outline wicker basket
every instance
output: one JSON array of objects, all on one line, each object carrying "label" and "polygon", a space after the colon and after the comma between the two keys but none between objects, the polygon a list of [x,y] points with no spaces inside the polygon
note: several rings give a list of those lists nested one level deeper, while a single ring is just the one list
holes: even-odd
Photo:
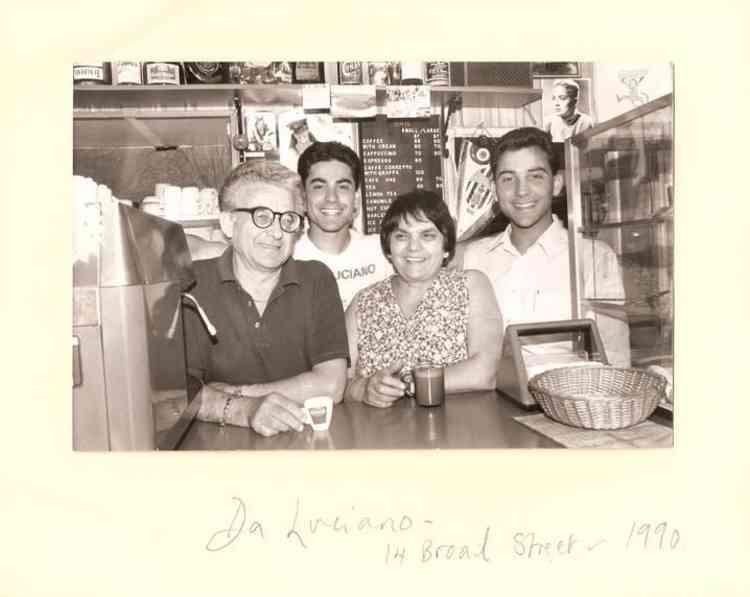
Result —
[{"label": "wicker basket", "polygon": [[579,367],[573,366],[548,370],[533,377],[528,384],[530,392],[548,416],[564,424],[591,429],[620,429],[640,423],[651,415],[665,394],[666,381],[662,376],[640,369],[604,366],[598,367]]}]

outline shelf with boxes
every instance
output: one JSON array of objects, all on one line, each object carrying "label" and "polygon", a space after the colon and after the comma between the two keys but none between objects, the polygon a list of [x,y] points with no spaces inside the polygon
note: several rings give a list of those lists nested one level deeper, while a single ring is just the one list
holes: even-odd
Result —
[{"label": "shelf with boxes", "polygon": [[294,84],[262,85],[209,84],[194,84],[177,86],[133,85],[129,86],[117,85],[74,85],[74,113],[89,111],[126,110],[148,111],[155,110],[168,110],[201,111],[209,109],[233,109],[235,97],[239,96],[244,102],[267,104],[301,104],[302,94],[302,85]]},{"label": "shelf with boxes", "polygon": [[[227,172],[244,158],[261,157],[280,159],[279,148],[245,151],[242,141],[249,136],[249,117],[260,112],[274,113],[274,125],[281,129],[280,114],[293,111],[309,115],[304,108],[304,83],[254,84],[222,84],[142,85],[73,85],[74,148],[74,173],[94,178],[110,187],[117,196],[137,202],[153,195],[155,184],[165,182],[180,187],[219,188]],[[444,196],[454,210],[456,177],[453,152],[460,139],[486,134],[498,135],[517,126],[541,124],[541,90],[529,87],[481,85],[467,86],[429,86],[431,114],[439,119],[443,145],[450,148],[451,158],[444,150],[443,169]],[[387,86],[377,85],[375,89],[376,115],[386,114]],[[354,145],[358,144],[359,119],[351,118]],[[326,76],[332,63],[326,63]],[[197,225],[186,220],[185,226]],[[202,217],[198,224],[207,224]]]},{"label": "shelf with boxes", "polygon": [[[302,105],[303,84],[285,84],[269,85],[201,84],[197,85],[163,86],[81,85],[74,86],[73,106],[75,115],[83,115],[87,112],[116,111],[137,111],[182,110],[186,112],[229,109],[233,107],[236,97],[244,104],[275,105]],[[540,100],[543,92],[539,89],[515,87],[474,86],[470,87],[443,86],[429,88],[435,106],[451,98],[459,95],[465,107],[492,107],[502,109],[518,109]],[[386,100],[386,86],[376,86],[376,104],[382,107]]]},{"label": "shelf with boxes", "polygon": [[[232,85],[145,86],[141,85],[75,85],[73,91],[73,173],[92,178],[109,187],[117,197],[146,205],[160,215],[167,215],[163,204],[155,205],[157,185],[173,186],[177,189],[215,190],[219,188],[226,174],[240,158],[231,141],[237,133],[237,109]],[[184,216],[174,215],[170,218],[188,227],[216,226],[217,216],[205,212],[204,202],[186,207]]]}]

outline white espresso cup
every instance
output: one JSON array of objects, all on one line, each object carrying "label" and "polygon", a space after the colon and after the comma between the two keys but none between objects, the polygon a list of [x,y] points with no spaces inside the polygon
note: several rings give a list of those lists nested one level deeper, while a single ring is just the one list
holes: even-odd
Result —
[{"label": "white espresso cup", "polygon": [[331,423],[333,408],[333,399],[327,396],[318,396],[305,399],[303,406],[303,412],[304,422],[310,425],[314,431],[327,431]]}]

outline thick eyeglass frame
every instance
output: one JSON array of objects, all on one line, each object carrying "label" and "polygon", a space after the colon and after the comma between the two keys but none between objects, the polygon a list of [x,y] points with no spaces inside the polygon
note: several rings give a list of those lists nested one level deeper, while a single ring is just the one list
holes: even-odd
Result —
[{"label": "thick eyeglass frame", "polygon": [[[231,209],[232,213],[240,212],[245,213],[249,213],[255,226],[261,229],[269,228],[278,216],[281,230],[288,233],[293,233],[299,230],[302,224],[302,216],[293,211],[278,212],[264,206],[258,206],[251,208],[239,208]],[[259,223],[256,214],[261,211],[269,213],[273,216],[266,225]],[[285,217],[289,220],[289,216],[293,216],[296,223],[291,228],[285,224]]]}]

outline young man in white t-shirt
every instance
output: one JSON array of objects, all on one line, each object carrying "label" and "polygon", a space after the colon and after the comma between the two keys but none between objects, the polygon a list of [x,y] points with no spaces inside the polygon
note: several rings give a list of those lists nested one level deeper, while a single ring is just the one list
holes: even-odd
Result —
[{"label": "young man in white t-shirt", "polygon": [[295,245],[294,258],[298,260],[319,260],[330,268],[337,282],[344,309],[359,290],[385,278],[393,273],[392,267],[381,250],[379,235],[363,235],[351,227],[359,210],[357,195],[362,175],[362,164],[355,152],[345,145],[337,142],[315,142],[304,151],[298,161],[298,172],[302,180],[304,201],[309,227]]}]

